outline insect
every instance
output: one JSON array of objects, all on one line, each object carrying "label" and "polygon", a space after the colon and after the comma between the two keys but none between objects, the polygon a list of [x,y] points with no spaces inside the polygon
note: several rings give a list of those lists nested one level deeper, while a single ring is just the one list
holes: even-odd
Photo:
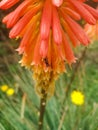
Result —
[{"label": "insect", "polygon": [[48,61],[47,57],[43,59],[43,60],[47,67],[49,67],[50,66]]}]

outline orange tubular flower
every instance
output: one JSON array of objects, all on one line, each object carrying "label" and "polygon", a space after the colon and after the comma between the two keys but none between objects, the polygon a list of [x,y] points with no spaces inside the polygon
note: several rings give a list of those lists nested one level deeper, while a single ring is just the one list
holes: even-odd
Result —
[{"label": "orange tubular flower", "polygon": [[3,9],[8,9],[15,5],[17,3],[18,7],[12,12],[5,17],[4,17],[3,21],[7,26],[7,28],[12,28],[9,34],[10,39],[11,38],[22,38],[19,48],[17,49],[18,53],[23,55],[21,62],[21,64],[32,69],[33,71],[33,76],[36,81],[36,91],[41,95],[42,90],[44,90],[50,97],[53,93],[54,89],[54,81],[57,79],[58,75],[65,71],[65,61],[69,63],[70,64],[75,62],[76,60],[70,45],[70,41],[71,41],[73,46],[76,46],[80,44],[80,43],[84,45],[88,45],[90,41],[84,30],[82,28],[76,21],[81,20],[82,18],[88,23],[92,25],[96,24],[96,20],[98,19],[98,12],[93,8],[87,5],[86,6],[85,0],[26,0],[22,1],[18,0],[2,0],[0,3],[0,8]]},{"label": "orange tubular flower", "polygon": [[84,29],[87,35],[88,35],[92,42],[96,41],[97,39],[98,41],[98,23],[97,21],[96,25],[94,25],[86,24],[84,27]]}]

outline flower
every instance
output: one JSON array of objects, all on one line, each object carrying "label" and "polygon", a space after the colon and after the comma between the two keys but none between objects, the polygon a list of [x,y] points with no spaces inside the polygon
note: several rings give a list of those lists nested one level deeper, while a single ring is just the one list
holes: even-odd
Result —
[{"label": "flower", "polygon": [[13,88],[11,88],[7,85],[2,85],[0,88],[2,92],[5,92],[8,96],[12,96],[15,92]]},{"label": "flower", "polygon": [[17,8],[5,17],[4,17],[3,21],[7,26],[7,28],[12,28],[9,34],[10,39],[11,38],[22,38],[19,48],[17,49],[18,53],[23,55],[22,59],[20,62],[22,65],[31,68],[33,71],[33,76],[36,81],[36,91],[41,95],[42,90],[45,90],[46,93],[51,96],[53,94],[54,90],[54,82],[61,73],[65,71],[65,63],[71,64],[77,61],[76,60],[70,44],[70,40],[71,41],[73,46],[76,46],[80,44],[80,43],[86,46],[90,43],[90,41],[84,30],[82,28],[77,22],[83,18],[86,22],[93,25],[96,24],[96,20],[98,19],[98,12],[93,8],[89,6],[84,2],[87,0],[65,0],[67,1],[61,0],[26,0],[22,1],[18,0],[2,0],[0,3],[0,8],[3,9],[8,9],[17,4],[18,6]]},{"label": "flower", "polygon": [[82,91],[78,91],[74,90],[73,92],[72,90],[71,96],[71,100],[73,104],[78,105],[80,106],[84,104],[84,97],[83,93],[80,92]]},{"label": "flower", "polygon": [[15,92],[13,88],[9,88],[6,92],[7,96],[12,96]]},{"label": "flower", "polygon": [[96,40],[98,40],[98,22],[94,25],[86,24],[84,27],[84,29],[87,34],[91,40],[92,42]]},{"label": "flower", "polygon": [[3,85],[0,87],[1,91],[6,92],[9,86],[7,85]]}]

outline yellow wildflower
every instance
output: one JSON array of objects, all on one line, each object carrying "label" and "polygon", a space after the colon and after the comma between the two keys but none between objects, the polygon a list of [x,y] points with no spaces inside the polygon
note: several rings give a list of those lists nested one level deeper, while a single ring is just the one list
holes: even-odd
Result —
[{"label": "yellow wildflower", "polygon": [[8,85],[3,85],[0,87],[1,91],[6,92],[8,88]]},{"label": "yellow wildflower", "polygon": [[6,93],[8,96],[12,96],[15,92],[13,88],[9,88]]},{"label": "yellow wildflower", "polygon": [[71,100],[73,104],[78,105],[83,105],[84,103],[84,97],[83,93],[82,93],[79,91],[74,90],[71,94]]}]

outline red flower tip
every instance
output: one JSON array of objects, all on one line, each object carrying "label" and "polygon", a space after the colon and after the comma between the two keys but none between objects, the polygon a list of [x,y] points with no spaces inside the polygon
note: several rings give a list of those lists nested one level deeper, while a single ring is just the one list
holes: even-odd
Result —
[{"label": "red flower tip", "polygon": [[53,26],[52,24],[53,31],[53,35],[55,43],[60,44],[62,43],[62,38],[61,27],[58,14],[57,11],[57,10],[54,6],[53,8]]},{"label": "red flower tip", "polygon": [[94,18],[98,20],[98,10],[95,9],[91,7],[90,6],[83,3],[83,6],[91,13]]},{"label": "red flower tip", "polygon": [[2,0],[0,3],[0,8],[3,9],[7,9],[11,7],[20,1],[21,0]]},{"label": "red flower tip", "polygon": [[63,2],[63,0],[52,0],[53,5],[57,6],[57,7],[61,6],[61,5]]},{"label": "red flower tip", "polygon": [[49,36],[50,28],[51,24],[52,10],[51,0],[46,0],[44,6],[42,15],[41,24],[40,32],[42,40],[43,39],[47,39]]},{"label": "red flower tip", "polygon": [[74,0],[69,0],[70,2],[74,7],[81,15],[89,24],[96,24],[96,21],[92,14],[82,5],[84,4],[76,0],[72,1]]}]

